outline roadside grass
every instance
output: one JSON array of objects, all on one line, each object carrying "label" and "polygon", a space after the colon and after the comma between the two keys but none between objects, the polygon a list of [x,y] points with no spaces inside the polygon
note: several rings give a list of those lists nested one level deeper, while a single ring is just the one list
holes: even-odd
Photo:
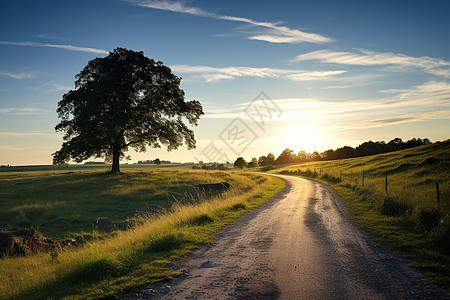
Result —
[{"label": "roadside grass", "polygon": [[[159,214],[135,217],[140,219],[139,225],[125,231],[113,231],[107,238],[94,240],[77,247],[69,248],[56,254],[42,254],[30,257],[4,258],[0,260],[0,299],[94,299],[112,297],[142,288],[151,283],[172,279],[180,273],[169,271],[169,264],[193,250],[210,242],[213,234],[252,209],[260,205],[274,196],[284,187],[284,182],[278,179],[249,173],[219,172],[200,172],[183,170],[178,172],[177,176],[188,172],[191,183],[210,181],[217,182],[228,176],[227,182],[233,181],[235,189],[220,195],[196,201],[194,196],[178,199],[172,203],[171,207]],[[185,195],[190,193],[183,193],[181,187],[178,194]],[[163,174],[174,178],[173,170],[171,175]],[[188,191],[189,186],[183,186]],[[217,175],[214,179],[213,173]]]},{"label": "roadside grass", "polygon": [[[356,223],[374,236],[374,238],[404,253],[413,260],[413,266],[429,274],[437,282],[450,288],[450,141],[433,144],[396,152],[366,157],[291,165],[270,172],[292,175],[296,175],[320,181],[330,185],[345,201]],[[439,183],[440,203],[438,206],[436,194],[436,183]],[[386,194],[385,178],[386,174],[388,179],[388,189]],[[362,187],[362,174],[364,170],[364,187]]]},{"label": "roadside grass", "polygon": [[108,174],[103,171],[0,173],[0,228],[12,229],[32,226],[42,232],[46,236],[56,238],[73,238],[81,235],[88,236],[109,233],[114,226],[95,226],[91,223],[99,217],[108,219],[111,223],[116,222],[122,222],[132,217],[139,211],[169,209],[176,202],[186,203],[192,200],[197,201],[199,196],[206,197],[210,195],[198,195],[193,186],[203,183],[214,183],[226,181],[232,185],[232,191],[244,192],[252,188],[255,183],[249,175],[232,172],[206,172],[183,169],[162,169],[129,170],[117,175]]}]

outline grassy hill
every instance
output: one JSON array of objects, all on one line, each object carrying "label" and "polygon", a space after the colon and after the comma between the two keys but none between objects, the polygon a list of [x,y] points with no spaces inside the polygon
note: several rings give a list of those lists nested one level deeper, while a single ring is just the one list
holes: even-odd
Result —
[{"label": "grassy hill", "polygon": [[[0,257],[0,299],[97,299],[110,297],[144,287],[149,283],[171,279],[180,273],[169,271],[169,265],[192,250],[209,242],[212,235],[234,220],[271,198],[284,187],[283,181],[267,176],[243,172],[223,171],[201,171],[167,168],[153,169],[127,170],[122,174],[112,175],[100,171],[0,173],[0,226],[12,229],[24,226],[36,225],[46,236],[72,238],[73,244],[60,251],[21,257]],[[230,184],[231,188],[223,193],[214,192],[200,193],[193,186],[200,184],[225,182]],[[125,230],[111,226],[104,228],[92,225],[92,221],[99,217],[106,218],[113,223],[135,221],[134,226]],[[136,214],[137,210],[154,205],[164,208],[157,214]]]},{"label": "grassy hill", "polygon": [[[353,216],[355,221],[378,239],[405,253],[414,260],[413,265],[433,275],[438,282],[450,286],[450,141],[438,143],[390,153],[372,156],[348,159],[307,163],[284,166],[271,172],[302,176],[325,182],[334,188],[346,202]],[[439,187],[439,198],[437,190],[437,183]]]},{"label": "grassy hill", "polygon": [[99,228],[94,228],[93,221],[100,217],[112,222],[121,222],[133,217],[138,211],[161,209],[170,209],[175,201],[184,203],[197,194],[193,186],[204,183],[213,183],[227,181],[232,187],[231,194],[252,189],[256,185],[250,174],[242,174],[230,172],[206,172],[180,169],[154,168],[144,169],[132,169],[124,171],[122,175],[111,175],[101,171],[73,171],[47,172],[43,171],[0,173],[0,228],[7,228],[11,229],[31,226],[38,229],[46,236],[57,238],[72,238],[80,233],[89,234],[94,230],[101,234],[102,229],[112,229],[107,226]]}]

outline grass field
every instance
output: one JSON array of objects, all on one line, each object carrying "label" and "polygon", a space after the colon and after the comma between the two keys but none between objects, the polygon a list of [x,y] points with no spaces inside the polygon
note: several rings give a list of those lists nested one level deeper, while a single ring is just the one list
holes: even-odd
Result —
[{"label": "grass field", "polygon": [[[345,201],[353,215],[356,222],[368,231],[374,234],[376,238],[405,253],[414,260],[414,266],[432,275],[437,282],[450,286],[450,141],[438,143],[391,153],[359,158],[309,163],[285,166],[270,172],[302,176],[322,181],[332,186]],[[437,199],[436,182],[439,184],[439,203]],[[364,171],[364,186],[362,186],[362,175]],[[386,174],[388,184],[386,189]]]},{"label": "grass field", "polygon": [[[0,219],[3,227],[13,228],[27,225],[36,225],[46,236],[75,238],[84,234],[90,234],[98,238],[57,253],[46,253],[28,257],[0,258],[0,299],[61,299],[96,299],[115,295],[140,288],[152,282],[170,279],[179,274],[168,271],[169,264],[194,249],[209,242],[213,234],[240,216],[269,199],[282,189],[284,183],[280,180],[244,172],[197,171],[182,169],[152,169],[148,170],[129,170],[120,175],[107,175],[99,171],[55,172],[4,173],[0,175],[1,187]],[[104,231],[91,226],[91,221],[99,216],[117,221],[133,218],[139,220],[139,225],[125,231],[111,229]],[[224,181],[231,183],[232,189],[221,195],[200,195],[191,187],[201,183],[214,183]],[[158,214],[134,216],[137,209],[156,204],[166,208]]]},{"label": "grass field", "polygon": [[186,170],[151,168],[153,169],[130,170],[118,175],[110,175],[100,171],[77,171],[0,173],[0,228],[15,228],[32,226],[43,232],[46,236],[60,238],[72,238],[74,234],[96,230],[91,223],[99,217],[106,218],[111,221],[119,222],[131,217],[138,211],[147,208],[170,208],[174,201],[186,202],[187,193],[195,193],[193,186],[202,183],[210,183],[226,181],[230,183],[236,191],[244,191],[252,188],[254,182],[246,175],[228,172],[198,172]]}]

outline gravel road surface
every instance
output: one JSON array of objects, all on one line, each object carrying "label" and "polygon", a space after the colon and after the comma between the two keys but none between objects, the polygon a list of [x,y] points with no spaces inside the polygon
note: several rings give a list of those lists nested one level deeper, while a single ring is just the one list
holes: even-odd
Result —
[{"label": "gravel road surface", "polygon": [[408,266],[408,261],[391,251],[375,243],[352,224],[342,200],[326,185],[292,176],[274,175],[286,181],[287,187],[274,198],[226,228],[216,236],[213,243],[196,251],[173,266],[174,270],[182,271],[183,275],[174,282],[151,286],[143,293],[133,298],[150,299],[450,299],[450,290],[432,284],[425,276]]}]

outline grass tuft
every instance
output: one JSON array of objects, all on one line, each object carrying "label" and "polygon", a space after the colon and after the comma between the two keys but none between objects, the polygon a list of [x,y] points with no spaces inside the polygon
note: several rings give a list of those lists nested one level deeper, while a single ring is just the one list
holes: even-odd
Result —
[{"label": "grass tuft", "polygon": [[236,210],[246,209],[246,205],[242,203],[238,203],[234,205],[231,208],[231,210],[238,211]]}]

